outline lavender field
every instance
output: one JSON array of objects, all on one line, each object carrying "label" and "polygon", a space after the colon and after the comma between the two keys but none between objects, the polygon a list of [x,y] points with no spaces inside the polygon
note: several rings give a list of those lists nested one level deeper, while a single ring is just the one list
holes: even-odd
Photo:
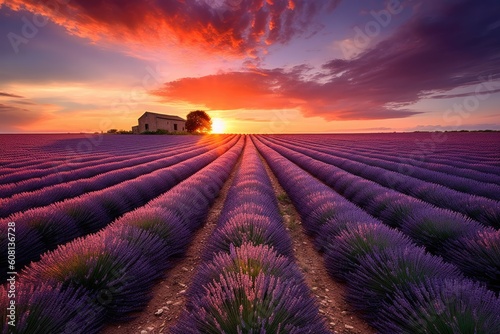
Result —
[{"label": "lavender field", "polygon": [[[111,324],[124,323],[144,310],[153,296],[153,289],[176,267],[193,243],[194,235],[205,226],[208,214],[227,185],[222,209],[217,211],[217,222],[198,254],[201,261],[187,287],[181,313],[174,323],[153,333],[358,333],[346,327],[338,330],[321,310],[321,305],[296,258],[298,253],[279,204],[287,200],[298,214],[303,241],[312,242],[330,279],[345,287],[343,298],[360,319],[378,333],[500,333],[500,133],[401,133],[397,134],[152,136],[140,135],[0,135],[0,308],[2,333],[17,333],[101,333]],[[277,180],[285,193],[277,194],[271,180]]]}]

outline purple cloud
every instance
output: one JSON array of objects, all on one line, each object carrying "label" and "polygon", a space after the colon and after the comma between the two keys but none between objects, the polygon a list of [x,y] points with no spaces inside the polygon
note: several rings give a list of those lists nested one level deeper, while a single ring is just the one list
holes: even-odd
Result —
[{"label": "purple cloud", "polygon": [[390,37],[382,42],[351,60],[333,60],[323,67],[330,75],[341,76],[330,81],[332,86],[343,84],[348,88],[359,92],[360,96],[366,96],[380,103],[392,103],[407,105],[433,94],[448,91],[458,87],[480,84],[487,80],[497,80],[500,76],[500,8],[496,0],[476,1],[446,1],[439,6],[419,13]]}]

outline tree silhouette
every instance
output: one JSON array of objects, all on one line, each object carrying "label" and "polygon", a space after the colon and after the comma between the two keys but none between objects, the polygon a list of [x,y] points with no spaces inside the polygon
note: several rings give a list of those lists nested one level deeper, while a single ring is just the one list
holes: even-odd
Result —
[{"label": "tree silhouette", "polygon": [[210,116],[204,111],[200,110],[196,110],[189,113],[187,116],[185,127],[188,132],[199,132],[204,133],[212,131],[212,121]]}]

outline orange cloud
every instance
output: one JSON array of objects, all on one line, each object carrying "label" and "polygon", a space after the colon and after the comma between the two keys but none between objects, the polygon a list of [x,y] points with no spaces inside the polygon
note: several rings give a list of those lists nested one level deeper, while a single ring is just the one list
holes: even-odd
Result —
[{"label": "orange cloud", "polygon": [[308,1],[276,0],[272,1],[254,0],[210,0],[190,1],[174,0],[168,1],[152,0],[147,2],[138,0],[125,1],[121,0],[51,0],[47,1],[31,0],[0,0],[0,5],[5,5],[15,10],[25,9],[48,16],[51,20],[67,29],[71,34],[97,41],[108,41],[121,43],[145,45],[157,47],[175,45],[190,46],[210,53],[240,56],[255,56],[263,51],[267,44],[287,42],[293,37],[306,31],[311,24],[313,17],[325,8],[333,8],[332,4],[337,2],[332,0]]},{"label": "orange cloud", "polygon": [[298,66],[290,70],[278,69],[263,69],[251,71],[222,73],[196,78],[185,78],[166,83],[161,89],[150,92],[154,95],[162,97],[164,102],[181,102],[204,106],[213,110],[233,110],[238,109],[261,110],[296,109],[301,111],[304,116],[309,117],[319,116],[326,120],[362,120],[396,118],[407,117],[417,113],[409,110],[394,109],[386,106],[386,102],[377,101],[367,95],[363,100],[359,96],[359,91],[342,81],[333,81],[322,83],[304,79],[309,69],[307,66]]},{"label": "orange cloud", "polygon": [[169,101],[179,101],[188,102],[193,104],[204,105],[212,109],[217,109],[221,110],[246,108],[247,109],[272,109],[293,108],[297,105],[286,97],[280,94],[272,84],[278,80],[279,73],[270,74],[265,72],[236,72],[224,73],[197,78],[185,78],[168,83],[162,88],[152,93],[159,96]]}]

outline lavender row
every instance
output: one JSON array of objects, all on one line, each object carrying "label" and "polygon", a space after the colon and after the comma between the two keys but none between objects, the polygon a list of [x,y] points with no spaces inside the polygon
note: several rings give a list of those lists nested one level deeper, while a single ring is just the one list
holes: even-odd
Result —
[{"label": "lavender row", "polygon": [[[353,141],[340,146],[331,142],[326,143],[314,142],[309,144],[315,145],[328,149],[339,150],[343,152],[376,158],[383,160],[389,160],[398,163],[403,163],[411,168],[411,166],[416,166],[429,170],[443,173],[487,183],[491,183],[500,185],[500,177],[498,168],[483,164],[487,156],[491,155],[493,161],[498,160],[498,155],[486,144],[487,150],[478,151],[479,147],[474,147],[475,156],[471,156],[472,151],[461,149],[465,145],[461,144],[456,156],[451,156],[443,155],[443,152],[447,152],[451,150],[451,144],[445,144],[439,149],[430,144],[430,147],[412,142],[411,148],[403,149],[400,146],[388,148],[384,147],[379,147],[371,141],[367,141],[360,147],[353,147]],[[468,163],[461,163],[460,157],[467,157],[473,159]],[[483,142],[481,148],[485,147]]]},{"label": "lavender row", "polygon": [[0,250],[1,254],[0,267],[1,280],[5,280],[7,269],[7,222],[11,221],[16,223],[16,240],[17,246],[16,265],[20,268],[32,261],[36,261],[43,252],[53,249],[59,245],[79,237],[99,230],[121,215],[142,205],[160,195],[205,166],[214,160],[237,142],[238,138],[234,137],[230,142],[195,157],[174,165],[100,191],[90,193],[70,200],[12,215],[7,219],[0,222],[0,228],[2,232],[0,242]]},{"label": "lavender row", "polygon": [[475,165],[479,162],[498,166],[499,152],[493,149],[500,137],[498,133],[484,134],[476,134],[468,135],[444,133],[438,133],[430,135],[426,134],[374,134],[364,135],[369,140],[357,142],[354,147],[366,151],[374,150],[373,142],[375,139],[378,143],[376,151],[380,147],[387,151],[399,152],[403,158],[417,155],[422,152],[437,153],[433,156],[429,154],[429,158],[435,158],[441,160],[446,164],[456,159],[470,165]]},{"label": "lavender row", "polygon": [[[147,163],[163,158],[169,155],[173,155],[190,149],[194,149],[193,145],[187,144],[185,145],[177,145],[172,148],[153,152],[149,150],[148,154],[137,157],[137,154],[131,154],[126,156],[116,157],[107,157],[101,160],[94,160],[92,165],[80,168],[76,166],[64,172],[58,169],[54,172],[46,172],[51,174],[46,174],[33,177],[29,177],[35,171],[25,169],[19,172],[16,176],[24,178],[23,180],[0,185],[0,198],[6,198],[20,193],[37,190],[46,187],[77,180],[94,177],[104,173]],[[41,170],[35,170],[36,174],[40,174]]]},{"label": "lavender row", "polygon": [[[16,287],[18,299],[16,333],[98,333],[106,321],[124,321],[132,312],[141,311],[151,297],[150,290],[155,283],[173,263],[174,258],[182,255],[192,238],[193,233],[202,223],[210,207],[235,164],[242,148],[243,140],[240,136],[238,143],[212,163],[168,192],[143,207],[125,215],[99,233],[75,240],[43,256],[40,262],[34,263],[21,272]],[[7,302],[5,286],[0,290],[1,318],[6,319]],[[6,331],[6,324],[2,323],[2,329]]]},{"label": "lavender row", "polygon": [[86,179],[80,179],[47,187],[33,192],[21,193],[5,199],[0,199],[0,218],[6,217],[12,214],[33,208],[40,207],[87,193],[107,188],[118,184],[171,166],[215,148],[222,143],[218,143],[195,149],[187,149],[177,154],[159,159],[140,165],[115,170]]},{"label": "lavender row", "polygon": [[12,169],[29,167],[36,165],[41,168],[48,168],[53,167],[52,160],[61,161],[65,160],[78,162],[81,158],[86,161],[90,161],[91,157],[107,157],[118,154],[128,154],[134,152],[139,153],[147,148],[153,150],[160,149],[165,146],[180,144],[187,142],[194,142],[197,140],[186,137],[171,136],[168,138],[150,138],[147,136],[115,136],[93,135],[71,135],[48,135],[40,136],[32,135],[28,136],[24,135],[18,136],[12,135],[3,136],[4,148],[4,153],[7,158],[2,166]]},{"label": "lavender row", "polygon": [[[500,228],[500,202],[485,198],[464,194],[439,185],[430,183],[394,172],[356,162],[348,159],[339,158],[313,150],[295,147],[293,145],[281,144],[279,147],[290,149],[326,163],[335,167],[336,172],[340,172],[348,171],[347,175],[352,176],[351,174],[357,175],[365,179],[373,181],[387,188],[380,188],[380,190],[394,189],[400,192],[423,200],[431,204],[465,214],[471,218],[480,222],[487,226],[491,226],[496,228]],[[448,200],[453,197],[453,201]]]},{"label": "lavender row", "polygon": [[459,214],[438,208],[392,190],[383,187],[375,183],[350,174],[333,166],[313,159],[309,157],[286,148],[269,144],[274,149],[330,186],[337,192],[364,209],[372,215],[380,219],[389,226],[399,228],[419,245],[425,246],[431,253],[442,256],[448,261],[458,266],[469,277],[485,282],[489,288],[495,291],[500,291],[500,277],[498,271],[500,260],[500,246],[492,246],[500,240],[500,231],[485,227]]},{"label": "lavender row", "polygon": [[[428,192],[438,194],[435,205],[442,206],[447,204],[439,198],[441,194],[443,197],[452,196],[464,202],[468,202],[470,197],[465,194],[471,194],[488,198],[496,201],[500,200],[500,186],[496,184],[481,182],[468,178],[455,176],[448,173],[434,171],[405,163],[391,161],[390,153],[377,154],[377,158],[363,156],[356,153],[322,148],[317,145],[297,145],[280,142],[280,144],[312,156],[323,161],[340,167],[352,173],[369,178],[386,186],[403,188],[405,193],[414,191],[412,195],[424,199]],[[462,203],[456,203],[454,210],[462,207]]]},{"label": "lavender row", "polygon": [[262,143],[257,142],[257,146],[287,192],[302,218],[303,226],[315,239],[317,246],[325,251],[325,265],[330,275],[341,281],[348,282],[346,299],[366,320],[382,333],[450,333],[451,328],[453,332],[496,333],[500,330],[500,300],[494,293],[483,286],[464,278],[458,269],[439,258],[429,254],[411,242],[409,238],[400,232],[382,224],[300,168]]},{"label": "lavender row", "polygon": [[229,333],[328,333],[319,315],[317,306],[292,256],[292,244],[282,222],[272,186],[253,144],[248,140],[243,155],[242,162],[231,187],[217,226],[203,255],[204,262],[200,267],[187,293],[188,297],[187,306],[175,327],[170,332],[174,334]]},{"label": "lavender row", "polygon": [[[164,150],[170,148],[181,147],[187,145],[193,146],[195,143],[185,140],[181,141],[177,139],[159,143],[148,142],[140,145],[139,147],[130,147],[130,144],[124,143],[120,141],[115,144],[108,136],[106,144],[101,146],[107,146],[110,152],[96,153],[98,152],[84,153],[79,153],[71,149],[61,152],[56,152],[48,151],[42,161],[39,154],[29,156],[25,162],[11,162],[12,167],[0,167],[0,183],[3,184],[18,182],[32,178],[43,177],[62,172],[70,172],[82,168],[94,166],[98,164],[110,163],[131,158],[143,154],[146,149],[149,154],[154,153],[160,153]],[[137,146],[138,142],[131,143]],[[93,150],[97,147],[93,146]],[[24,150],[19,151],[24,152]]]},{"label": "lavender row", "polygon": [[[188,157],[194,156],[190,150],[193,147],[185,147],[184,150],[176,150],[177,154],[166,157],[163,153],[161,154],[135,159],[129,162],[141,163],[144,166],[136,165],[141,168],[136,168],[128,162],[113,164],[115,168],[124,167],[120,169],[105,171],[110,168],[105,164],[95,167],[84,168],[81,174],[79,169],[65,174],[64,177],[70,176],[74,180],[70,182],[64,178],[65,183],[61,184],[61,180],[59,179],[59,183],[37,191],[33,191],[26,193],[20,193],[24,184],[22,183],[5,185],[18,194],[8,199],[0,199],[0,203],[4,204],[0,210],[0,215],[4,217],[9,214],[14,212],[45,205],[70,197],[74,197],[86,192],[98,190],[114,184],[116,184],[159,168],[167,166],[185,159]],[[36,180],[43,184],[47,182],[50,182],[63,176],[62,174],[56,174],[50,177]],[[89,170],[93,174],[99,173],[96,176],[87,178]],[[205,149],[201,145],[200,150]],[[21,187],[18,191],[18,186]]]},{"label": "lavender row", "polygon": [[[144,157],[145,147],[135,148],[140,150],[134,153],[134,149],[130,150],[123,147],[116,147],[107,142],[106,145],[110,145],[116,149],[106,155],[86,154],[78,154],[74,151],[71,157],[58,157],[58,155],[51,155],[47,166],[41,169],[33,168],[33,165],[13,169],[15,173],[0,175],[0,183],[4,185],[19,183],[33,179],[58,176],[66,181],[65,177],[71,176],[73,172],[87,168],[125,161],[139,157]],[[179,148],[185,148],[196,145],[174,141],[172,143],[168,142],[162,144],[164,146],[147,148],[148,156],[154,154],[160,154],[166,150],[171,150]]]},{"label": "lavender row", "polygon": [[[425,170],[443,173],[447,176],[452,176],[474,180],[486,183],[493,183],[500,186],[500,180],[499,169],[488,165],[477,164],[483,162],[488,151],[491,152],[491,149],[482,152],[474,157],[474,163],[460,163],[460,157],[464,156],[470,156],[471,152],[467,151],[461,150],[453,157],[447,157],[437,152],[437,147],[433,147],[435,143],[425,143],[425,141],[419,141],[423,146],[411,142],[412,146],[408,150],[413,153],[408,156],[400,146],[391,148],[379,147],[374,151],[372,141],[367,141],[363,147],[353,147],[353,141],[349,142],[348,145],[339,145],[338,141],[335,144],[330,142],[326,143],[314,141],[307,144],[322,148],[335,152],[344,152],[358,156],[367,156],[371,158],[377,158],[387,163],[388,160],[392,162],[404,164],[403,168],[412,174],[413,167],[419,167]],[[446,145],[442,150],[450,151],[450,145]],[[298,142],[293,138],[289,139],[294,143]],[[498,160],[498,156],[495,153],[495,159]],[[436,160],[436,156],[442,157]]]},{"label": "lavender row", "polygon": [[[263,233],[262,241],[269,240],[278,253],[288,257],[293,256],[291,241],[282,223],[282,217],[279,211],[275,194],[266,171],[251,140],[248,138],[243,155],[242,162],[229,191],[218,221],[216,237],[212,238],[211,246],[208,246],[203,256],[203,260],[211,260],[214,253],[222,250],[229,251],[229,244],[240,245],[246,241],[244,234],[238,244],[232,233],[238,234],[240,229],[254,228],[260,226],[259,231]],[[259,224],[262,220],[261,227]]]}]

